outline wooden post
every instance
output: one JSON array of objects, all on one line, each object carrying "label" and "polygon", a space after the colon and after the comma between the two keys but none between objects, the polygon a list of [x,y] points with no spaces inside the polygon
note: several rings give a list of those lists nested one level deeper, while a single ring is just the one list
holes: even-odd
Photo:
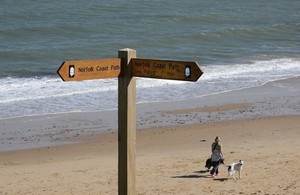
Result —
[{"label": "wooden post", "polygon": [[136,50],[128,49],[121,49],[118,53],[118,57],[121,58],[121,71],[120,75],[118,79],[118,195],[132,195],[136,194],[135,187],[135,172],[136,166],[135,162],[136,158],[136,93],[136,79],[132,77],[131,72],[131,68],[129,62],[131,58],[136,58]]}]

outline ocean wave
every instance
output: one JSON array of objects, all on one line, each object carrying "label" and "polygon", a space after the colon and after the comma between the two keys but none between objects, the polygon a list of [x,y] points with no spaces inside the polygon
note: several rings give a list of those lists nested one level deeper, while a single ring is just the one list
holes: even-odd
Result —
[{"label": "ocean wave", "polygon": [[[4,103],[30,100],[65,97],[69,97],[75,95],[80,95],[113,91],[117,91],[117,79],[94,80],[90,81],[74,82],[63,82],[56,76],[45,76],[43,77],[24,78],[14,77],[6,77],[0,78],[0,104],[6,104]],[[238,80],[242,77],[246,81],[254,78],[259,81],[265,82],[266,79],[271,79],[279,77],[283,77],[300,74],[300,59],[292,59],[289,58],[285,59],[275,59],[264,61],[258,61],[248,64],[216,65],[203,66],[204,74],[199,80],[199,82],[206,82],[211,83],[227,79],[231,79],[233,81]],[[139,78],[137,84],[137,88],[150,90],[160,90],[165,87],[186,84],[186,82],[168,80],[152,79],[143,79]],[[234,87],[236,86],[226,86],[226,88]]]},{"label": "ocean wave", "polygon": [[300,59],[295,58],[291,59],[287,58],[285,59],[260,60],[247,64],[234,64],[225,66],[219,65],[213,65],[204,67],[205,74],[203,75],[203,79],[209,80],[219,78],[233,78],[243,76],[243,77],[248,77],[244,75],[253,75],[251,76],[259,78],[267,76],[287,76],[300,73]]},{"label": "ocean wave", "polygon": [[99,110],[117,108],[116,103],[109,102],[117,99],[117,80],[101,80],[77,82],[62,82],[55,73],[62,62],[68,60],[95,59],[116,57],[119,49],[129,47],[137,50],[137,56],[142,58],[183,60],[188,61],[196,61],[202,66],[204,73],[197,83],[139,78],[137,82],[137,102],[166,101],[188,98],[251,86],[255,86],[270,80],[299,75],[299,53],[300,49],[299,40],[299,0],[291,0],[287,3],[282,3],[282,0],[275,0],[266,7],[264,2],[258,0],[250,1],[183,1],[179,0],[169,1],[136,1],[126,2],[119,0],[112,2],[107,0],[83,2],[77,1],[53,1],[45,2],[33,1],[29,4],[24,1],[11,1],[5,0],[0,7],[0,111],[0,117],[10,115],[39,114],[57,112],[64,112],[70,110]]}]

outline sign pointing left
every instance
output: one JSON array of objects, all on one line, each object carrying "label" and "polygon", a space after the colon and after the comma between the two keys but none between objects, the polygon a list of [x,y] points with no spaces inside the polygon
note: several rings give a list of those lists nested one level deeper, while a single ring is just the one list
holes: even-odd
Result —
[{"label": "sign pointing left", "polygon": [[120,63],[121,63],[119,58],[109,58],[107,59],[86,60],[70,61],[64,61],[60,67],[57,72],[60,77],[61,77],[63,81],[73,81],[90,80],[94,79],[111,78],[115,78],[119,76],[121,68]]}]

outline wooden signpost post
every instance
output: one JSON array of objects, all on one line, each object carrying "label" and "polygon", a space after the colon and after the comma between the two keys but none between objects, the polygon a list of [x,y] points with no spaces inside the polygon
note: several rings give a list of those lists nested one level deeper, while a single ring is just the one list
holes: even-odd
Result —
[{"label": "wooden signpost post", "polygon": [[196,62],[162,60],[148,59],[140,59],[136,58],[136,51],[131,49],[121,49],[118,53],[119,58],[92,60],[64,61],[56,73],[65,81],[77,81],[94,79],[113,78],[118,78],[118,191],[119,195],[127,195],[136,194],[135,189],[135,174],[136,164],[135,166],[136,151],[135,147],[136,143],[136,79],[133,77],[141,77],[178,80],[187,81],[197,81],[203,73],[202,71]]},{"label": "wooden signpost post", "polygon": [[118,195],[124,195],[122,194],[128,195],[135,194],[135,176],[136,164],[135,166],[136,151],[135,147],[136,143],[136,79],[132,77],[131,71],[131,67],[129,63],[130,59],[136,57],[136,51],[129,49],[119,50],[118,56],[121,58],[121,74],[118,80]]}]

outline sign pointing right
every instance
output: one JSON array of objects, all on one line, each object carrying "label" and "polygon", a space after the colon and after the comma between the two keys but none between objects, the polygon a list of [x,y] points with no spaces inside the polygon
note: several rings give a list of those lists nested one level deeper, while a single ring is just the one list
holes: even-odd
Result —
[{"label": "sign pointing right", "polygon": [[132,58],[130,62],[131,68],[132,76],[141,77],[176,80],[188,81],[192,81],[194,82],[198,80],[203,73],[199,66],[196,62],[178,61],[163,60],[147,59]]}]

